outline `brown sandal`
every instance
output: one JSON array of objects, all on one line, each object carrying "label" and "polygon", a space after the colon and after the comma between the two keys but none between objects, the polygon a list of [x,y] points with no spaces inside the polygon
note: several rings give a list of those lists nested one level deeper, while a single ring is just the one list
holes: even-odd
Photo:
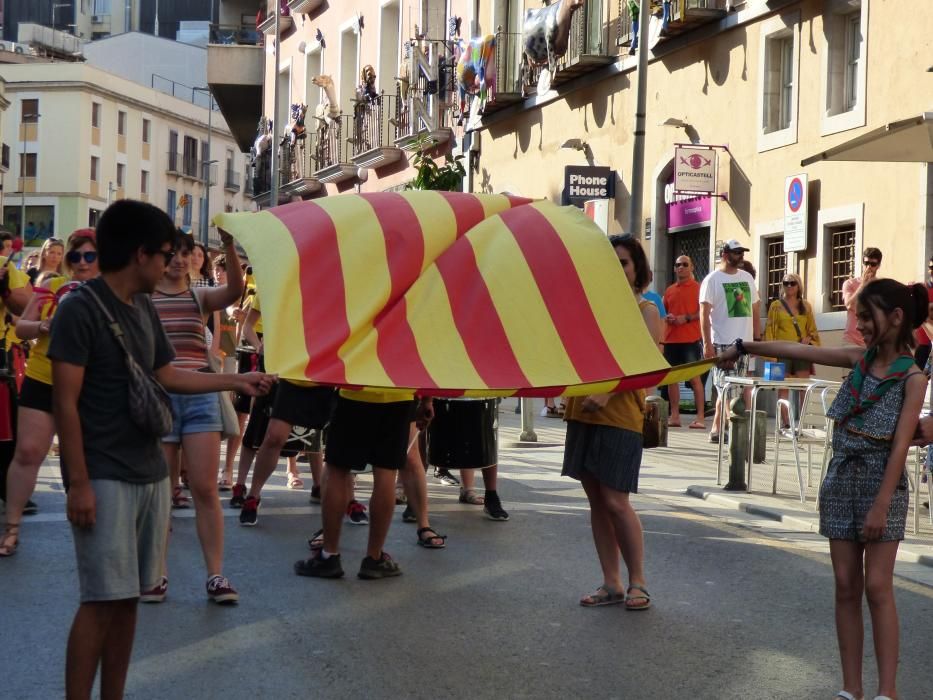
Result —
[{"label": "brown sandal", "polygon": [[8,557],[13,555],[17,550],[19,541],[18,533],[20,528],[20,523],[6,523],[4,532],[0,540],[0,557]]}]

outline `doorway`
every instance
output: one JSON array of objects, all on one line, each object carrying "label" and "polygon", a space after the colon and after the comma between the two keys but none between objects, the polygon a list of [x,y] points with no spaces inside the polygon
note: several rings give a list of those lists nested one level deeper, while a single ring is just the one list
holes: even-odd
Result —
[{"label": "doorway", "polygon": [[668,269],[669,273],[673,270],[673,264],[677,257],[684,255],[689,256],[694,263],[695,277],[698,282],[702,282],[709,272],[710,250],[710,227],[705,226],[677,232],[669,235],[670,242],[669,246],[670,254]]}]

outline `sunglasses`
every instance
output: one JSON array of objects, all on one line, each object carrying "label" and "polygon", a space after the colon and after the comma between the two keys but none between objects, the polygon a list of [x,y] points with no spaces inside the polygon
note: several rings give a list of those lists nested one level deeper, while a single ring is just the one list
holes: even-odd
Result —
[{"label": "sunglasses", "polygon": [[880,264],[880,262],[875,260],[863,260],[863,264],[864,266],[873,267],[878,267]]},{"label": "sunglasses", "polygon": [[783,286],[788,287],[793,286],[797,286],[798,284],[796,281],[792,280],[785,280],[783,281],[782,282]]},{"label": "sunglasses", "polygon": [[674,264],[674,268],[679,268],[683,267],[685,268],[689,267],[689,263],[683,262],[675,262]]},{"label": "sunglasses", "polygon": [[154,251],[149,251],[148,253],[151,257],[158,254],[163,256],[165,265],[168,266],[176,254],[176,250],[158,250]]},{"label": "sunglasses", "polygon": [[79,263],[83,259],[85,263],[90,264],[96,261],[98,257],[98,253],[95,251],[87,251],[83,252],[77,251],[70,251],[65,256],[68,263],[73,265]]}]

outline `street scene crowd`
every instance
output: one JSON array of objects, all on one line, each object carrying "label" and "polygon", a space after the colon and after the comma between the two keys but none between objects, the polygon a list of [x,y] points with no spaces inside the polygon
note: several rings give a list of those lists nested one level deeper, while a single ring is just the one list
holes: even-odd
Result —
[{"label": "street scene crowd", "polygon": [[[448,537],[431,526],[425,470],[431,465],[437,478],[460,487],[459,503],[478,506],[491,521],[509,521],[497,481],[497,400],[418,397],[294,383],[265,373],[261,290],[230,235],[222,234],[223,250],[211,252],[177,229],[165,213],[146,203],[123,199],[110,206],[96,226],[44,244],[33,269],[18,270],[10,260],[12,237],[3,233],[5,263],[0,269],[0,295],[5,306],[7,371],[0,437],[9,452],[4,482],[5,522],[0,539],[0,558],[29,555],[31,499],[40,467],[51,449],[59,450],[77,564],[80,604],[71,627],[65,672],[68,698],[89,698],[99,671],[101,698],[123,697],[135,635],[138,603],[170,604],[166,554],[171,542],[171,511],[193,507],[204,564],[206,598],[219,605],[238,604],[240,594],[224,572],[224,507],[239,509],[239,525],[254,528],[260,521],[263,489],[284,456],[289,489],[304,490],[299,463],[309,463],[311,503],[321,503],[321,522],[309,524],[308,555],[291,565],[295,575],[334,579],[345,575],[341,535],[343,523],[369,526],[366,550],[356,574],[365,581],[397,577],[403,569],[384,548],[396,506],[405,505],[402,521],[416,524],[416,543],[426,549],[445,549]],[[816,363],[849,371],[827,415],[835,421],[832,455],[819,495],[820,533],[830,540],[843,699],[862,698],[862,600],[868,598],[878,669],[877,698],[896,698],[899,627],[893,592],[894,565],[907,517],[906,450],[933,437],[933,419],[923,419],[933,322],[933,285],[899,283],[881,276],[882,251],[866,248],[860,276],[846,282],[846,346],[823,347],[799,276],[784,274],[781,296],[762,313],[753,276],[743,265],[746,248],[732,239],[724,244],[717,269],[698,281],[688,255],[675,259],[673,284],[652,302],[650,264],[638,238],[614,234],[608,241],[635,296],[645,326],[672,366],[714,359],[713,385],[722,388],[725,376],[748,372],[750,355],[783,360],[788,376],[809,377]],[[562,474],[580,482],[588,500],[593,541],[602,582],[578,600],[582,607],[620,606],[631,612],[652,609],[641,521],[633,506],[647,431],[646,397],[653,389],[569,397],[545,405],[545,414],[561,412],[567,428]],[[730,440],[718,417],[727,407],[718,395],[711,427],[704,414],[705,389],[698,376],[690,380],[697,412],[688,429],[709,430],[711,443]],[[373,488],[367,507],[355,497],[356,474],[371,470]],[[682,426],[679,386],[671,385],[669,426]]]}]

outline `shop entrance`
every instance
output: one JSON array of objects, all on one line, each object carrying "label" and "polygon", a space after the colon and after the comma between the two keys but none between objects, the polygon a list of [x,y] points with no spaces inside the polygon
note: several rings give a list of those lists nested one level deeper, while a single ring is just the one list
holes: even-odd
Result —
[{"label": "shop entrance", "polygon": [[670,243],[669,248],[671,254],[667,270],[673,270],[673,264],[677,257],[684,255],[689,256],[694,264],[696,281],[701,282],[709,272],[710,248],[710,228],[705,226],[669,234]]}]

